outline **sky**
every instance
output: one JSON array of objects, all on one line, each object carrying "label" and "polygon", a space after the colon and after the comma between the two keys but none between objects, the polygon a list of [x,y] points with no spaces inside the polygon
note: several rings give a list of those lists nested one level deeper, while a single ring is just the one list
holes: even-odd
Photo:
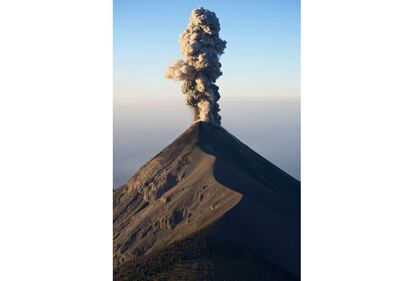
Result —
[{"label": "sky", "polygon": [[192,1],[188,0],[170,1],[165,0],[145,1],[114,0],[114,176],[114,187],[126,181],[143,164],[156,154],[190,124],[192,118],[190,110],[183,104],[184,97],[180,89],[181,82],[165,79],[164,74],[166,68],[175,60],[182,58],[178,38],[187,25],[193,8],[202,7],[214,11],[220,20],[221,28],[220,37],[227,41],[227,47],[221,59],[223,75],[217,81],[221,96],[219,101],[223,126],[266,158],[296,178],[300,177],[300,2],[295,0],[227,1]]}]

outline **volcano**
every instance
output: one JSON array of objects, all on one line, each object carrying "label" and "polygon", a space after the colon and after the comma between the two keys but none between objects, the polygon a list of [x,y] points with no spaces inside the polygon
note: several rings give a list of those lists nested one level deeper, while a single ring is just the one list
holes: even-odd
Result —
[{"label": "volcano", "polygon": [[126,184],[114,190],[113,199],[114,208],[113,219],[114,280],[300,280],[300,182],[283,171],[255,152],[222,127],[213,123],[200,121],[194,123],[175,140],[141,168]]}]

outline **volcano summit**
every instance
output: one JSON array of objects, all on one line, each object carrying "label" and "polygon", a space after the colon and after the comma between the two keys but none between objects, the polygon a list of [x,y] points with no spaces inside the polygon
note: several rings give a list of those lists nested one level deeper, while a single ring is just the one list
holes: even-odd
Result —
[{"label": "volcano summit", "polygon": [[194,123],[181,135],[145,165],[125,184],[114,191],[114,280],[183,280],[299,280],[300,273],[300,182],[290,176],[256,153],[219,125],[209,122],[198,121]]}]

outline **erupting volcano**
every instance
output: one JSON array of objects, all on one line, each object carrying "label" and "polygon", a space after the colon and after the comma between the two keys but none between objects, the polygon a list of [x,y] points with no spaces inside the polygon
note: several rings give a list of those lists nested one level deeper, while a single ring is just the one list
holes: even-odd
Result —
[{"label": "erupting volcano", "polygon": [[114,190],[113,199],[114,207],[113,230],[114,240],[114,280],[300,280],[300,182],[283,171],[252,150],[221,126],[218,105],[219,93],[215,81],[221,75],[219,59],[227,43],[219,38],[220,25],[214,13],[202,8],[193,10],[188,27],[180,37],[184,59],[173,64],[167,71],[167,77],[183,81],[183,91],[187,98],[187,104],[193,108],[195,122],[176,139],[142,167],[122,186]]}]

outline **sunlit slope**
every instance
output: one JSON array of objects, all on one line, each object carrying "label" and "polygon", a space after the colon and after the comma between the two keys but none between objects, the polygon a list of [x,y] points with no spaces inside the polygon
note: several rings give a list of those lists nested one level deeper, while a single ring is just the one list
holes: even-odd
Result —
[{"label": "sunlit slope", "polygon": [[[145,259],[191,237],[197,237],[202,234],[215,243],[233,243],[268,261],[280,270],[294,277],[299,277],[300,259],[300,183],[249,148],[220,126],[211,123],[197,122],[140,169],[126,184],[114,191],[114,268],[141,260],[144,264]],[[213,258],[211,270],[219,270]]]}]

